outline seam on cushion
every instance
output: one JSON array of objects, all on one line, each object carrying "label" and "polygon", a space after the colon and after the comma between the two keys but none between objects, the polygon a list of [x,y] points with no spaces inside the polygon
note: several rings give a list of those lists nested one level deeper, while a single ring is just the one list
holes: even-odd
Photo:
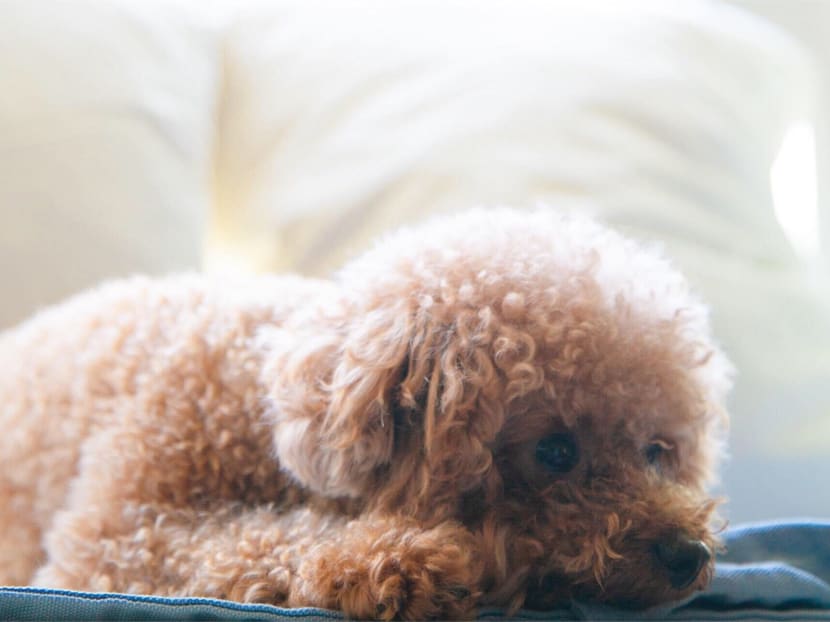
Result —
[{"label": "seam on cushion", "polygon": [[171,607],[183,607],[199,605],[216,607],[241,612],[252,612],[267,613],[292,617],[304,617],[315,616],[336,619],[342,619],[342,615],[334,611],[309,607],[299,608],[285,608],[264,604],[252,603],[248,604],[209,598],[188,597],[184,598],[174,598],[145,595],[139,595],[103,592],[99,593],[44,588],[11,586],[9,587],[0,587],[0,595],[9,594],[51,596],[58,596],[63,598],[97,602],[116,601],[153,604]]}]

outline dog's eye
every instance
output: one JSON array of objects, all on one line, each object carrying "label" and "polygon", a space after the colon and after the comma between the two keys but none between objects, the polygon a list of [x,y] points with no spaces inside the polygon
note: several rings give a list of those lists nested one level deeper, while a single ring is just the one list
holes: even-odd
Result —
[{"label": "dog's eye", "polygon": [[567,433],[557,433],[546,437],[537,443],[535,452],[536,460],[552,473],[567,473],[575,467],[579,460],[579,453],[576,441],[572,435]]},{"label": "dog's eye", "polygon": [[660,439],[656,439],[649,443],[644,451],[647,462],[651,465],[658,464],[665,453],[674,447],[671,443]]},{"label": "dog's eye", "polygon": [[661,455],[664,450],[662,446],[656,443],[652,443],[648,445],[645,451],[646,460],[647,460],[649,464],[653,464],[657,463]]}]

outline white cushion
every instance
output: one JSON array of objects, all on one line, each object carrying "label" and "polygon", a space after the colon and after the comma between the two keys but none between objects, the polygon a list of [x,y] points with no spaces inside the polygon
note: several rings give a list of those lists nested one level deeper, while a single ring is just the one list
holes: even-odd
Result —
[{"label": "white cushion", "polygon": [[0,327],[20,319],[38,306],[50,303],[106,277],[139,272],[155,273],[198,267],[209,195],[210,165],[218,70],[218,38],[214,27],[177,3],[135,2],[128,0],[49,2],[7,0],[0,5],[0,313]]},{"label": "white cushion", "polygon": [[767,173],[791,105],[779,93],[800,77],[783,74],[798,69],[792,48],[764,27],[740,13],[709,2],[551,2],[546,0],[518,2],[449,2],[350,0],[338,3],[286,0],[276,3],[250,4],[238,19],[227,44],[227,81],[221,129],[218,210],[208,260],[229,246],[255,268],[285,267],[324,274],[382,229],[428,212],[486,203],[550,201],[558,205],[590,204],[613,220],[668,238],[681,238],[769,262],[790,263],[794,259],[771,208]]}]

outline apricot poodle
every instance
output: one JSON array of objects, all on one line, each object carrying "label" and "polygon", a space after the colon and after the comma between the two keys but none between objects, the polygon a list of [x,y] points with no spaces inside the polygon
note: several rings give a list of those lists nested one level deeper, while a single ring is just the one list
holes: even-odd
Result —
[{"label": "apricot poodle", "polygon": [[500,209],[474,210],[393,234],[347,266],[333,282],[277,276],[216,280],[194,275],[159,279],[136,278],[103,286],[46,311],[0,337],[0,582],[82,590],[206,597],[341,610],[353,618],[469,618],[479,605],[546,608],[577,598],[636,608],[682,597],[706,585],[712,566],[714,501],[706,492],[722,450],[730,366],[710,335],[706,310],[681,276],[658,253],[580,217]]}]

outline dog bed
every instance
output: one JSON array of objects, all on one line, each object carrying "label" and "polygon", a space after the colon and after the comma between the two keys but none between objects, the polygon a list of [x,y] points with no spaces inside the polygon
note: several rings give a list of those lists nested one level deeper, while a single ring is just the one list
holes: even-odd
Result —
[{"label": "dog bed", "polygon": [[[633,620],[648,619],[671,620],[830,620],[830,521],[800,521],[742,525],[727,531],[724,538],[729,551],[720,558],[714,580],[708,590],[685,601],[644,612],[632,612],[583,603],[573,603],[570,608],[546,612],[521,611],[510,618],[518,620]],[[251,620],[278,621],[299,620],[313,622],[344,619],[339,613],[313,608],[285,609],[265,605],[245,604],[202,598],[167,598],[119,594],[85,593],[25,587],[0,587],[0,619],[5,620]],[[504,611],[483,608],[479,613],[479,620],[505,620]]]}]

